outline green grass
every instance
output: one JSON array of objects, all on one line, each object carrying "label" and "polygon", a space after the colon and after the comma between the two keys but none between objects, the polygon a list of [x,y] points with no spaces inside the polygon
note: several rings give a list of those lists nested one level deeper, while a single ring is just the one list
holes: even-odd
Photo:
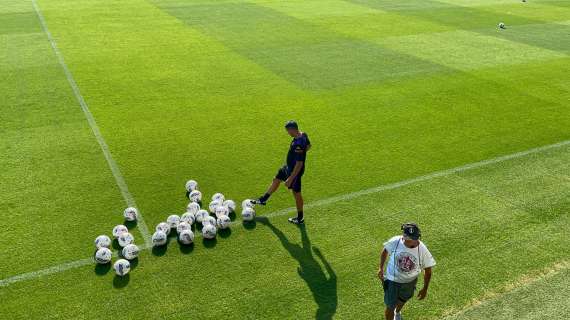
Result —
[{"label": "green grass", "polygon": [[[198,179],[206,198],[218,190],[237,201],[261,193],[282,161],[289,138],[282,131],[283,121],[295,117],[309,134],[314,145],[309,157],[303,191],[308,203],[457,166],[570,139],[570,67],[568,34],[570,6],[564,1],[446,0],[442,1],[342,0],[281,1],[145,0],[37,0],[49,28],[101,130],[150,229],[172,213],[181,213],[186,205],[182,188],[187,178]],[[379,251],[384,241],[398,232],[400,223],[415,219],[423,227],[424,239],[438,262],[427,301],[412,301],[404,312],[408,319],[435,319],[460,311],[481,299],[485,302],[456,315],[457,319],[536,319],[543,313],[554,319],[568,318],[567,269],[511,291],[501,289],[567,260],[570,201],[570,150],[567,146],[383,192],[308,209],[306,229],[289,225],[281,215],[247,228],[238,223],[214,242],[197,241],[193,248],[181,248],[173,238],[165,251],[144,250],[132,273],[122,280],[107,269],[90,265],[0,287],[0,319],[94,319],[114,314],[130,318],[328,319],[369,319],[382,314],[382,293],[375,275]],[[93,239],[122,221],[123,198],[29,0],[0,0],[0,228],[0,280],[91,256]],[[292,206],[291,196],[282,190],[258,213],[262,215]],[[500,20],[507,24],[507,30],[495,29]],[[135,230],[136,243],[142,244],[142,235]],[[498,293],[487,301],[488,292]]]}]

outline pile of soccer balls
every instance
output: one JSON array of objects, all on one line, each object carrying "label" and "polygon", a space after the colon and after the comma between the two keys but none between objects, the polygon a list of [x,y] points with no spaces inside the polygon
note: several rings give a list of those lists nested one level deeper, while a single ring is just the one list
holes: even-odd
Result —
[{"label": "pile of soccer balls", "polygon": [[[137,258],[140,251],[139,247],[134,242],[134,237],[125,225],[117,225],[112,229],[112,234],[121,248],[120,255],[122,258],[117,260],[114,264],[113,267],[117,275],[123,276],[129,273],[131,267],[129,261]],[[106,264],[111,262],[113,253],[110,248],[112,241],[107,235],[100,235],[95,240],[95,245],[97,249],[95,253],[95,261],[99,264]],[[124,210],[124,216],[126,221],[136,221],[138,216],[138,212],[136,208],[130,207]]]},{"label": "pile of soccer balls", "polygon": [[[198,188],[198,183],[194,180],[189,180],[185,185],[190,202],[182,215],[173,214],[167,217],[166,221],[158,224],[151,238],[152,246],[157,247],[166,245],[171,231],[175,230],[179,242],[183,245],[193,244],[195,236],[191,226],[201,224],[201,233],[204,239],[214,239],[219,230],[229,229],[232,222],[230,216],[236,209],[236,203],[232,200],[226,199],[222,193],[215,193],[209,202],[207,210],[201,208],[202,202],[202,193]],[[117,275],[124,276],[130,271],[130,260],[136,259],[140,251],[139,247],[134,244],[134,238],[125,225],[116,225],[111,232],[121,248],[120,254],[121,258],[114,263],[113,267]],[[113,255],[110,249],[111,239],[105,235],[100,235],[95,240],[96,251],[94,260],[99,264],[105,264],[110,263]],[[249,199],[242,201],[242,218],[245,223],[255,220],[254,203]],[[138,217],[138,212],[136,208],[130,207],[124,210],[124,217],[126,221],[136,221]]]}]

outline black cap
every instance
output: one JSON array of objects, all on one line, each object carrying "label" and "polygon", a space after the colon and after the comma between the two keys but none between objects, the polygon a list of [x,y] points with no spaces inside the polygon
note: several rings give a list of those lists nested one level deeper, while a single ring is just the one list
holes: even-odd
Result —
[{"label": "black cap", "polygon": [[410,222],[411,223],[406,223],[402,225],[401,229],[402,229],[404,235],[414,240],[418,240],[421,236],[421,232],[419,227],[416,223]]},{"label": "black cap", "polygon": [[285,124],[285,128],[288,129],[298,129],[298,125],[296,121],[292,120],[290,120]]}]

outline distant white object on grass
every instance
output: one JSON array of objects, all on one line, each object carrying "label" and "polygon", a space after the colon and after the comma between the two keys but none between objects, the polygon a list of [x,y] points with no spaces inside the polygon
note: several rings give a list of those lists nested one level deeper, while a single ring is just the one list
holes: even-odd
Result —
[{"label": "distant white object on grass", "polygon": [[121,247],[124,247],[134,242],[134,237],[131,233],[127,232],[125,232],[118,236],[118,242]]},{"label": "distant white object on grass", "polygon": [[251,199],[246,199],[242,201],[242,209],[250,208],[254,208],[254,204]]},{"label": "distant white object on grass", "polygon": [[196,214],[196,222],[201,223],[202,223],[205,218],[209,216],[208,212],[206,210],[200,209]]},{"label": "distant white object on grass", "polygon": [[122,249],[122,255],[125,259],[130,260],[137,258],[140,251],[139,247],[134,244],[129,244]]},{"label": "distant white object on grass", "polygon": [[217,225],[219,229],[226,229],[230,226],[231,222],[231,220],[228,215],[223,215],[217,218]]},{"label": "distant white object on grass", "polygon": [[170,225],[169,224],[165,222],[161,222],[156,226],[155,231],[161,231],[165,233],[167,236],[170,233],[171,229]]},{"label": "distant white object on grass", "polygon": [[209,204],[208,208],[210,213],[214,214],[216,211],[216,209],[217,207],[222,205],[223,203],[222,201],[216,200],[212,200]]},{"label": "distant white object on grass", "polygon": [[216,193],[212,196],[212,200],[214,201],[218,201],[223,203],[224,199],[225,201],[225,196],[221,193]]},{"label": "distant white object on grass", "polygon": [[120,259],[116,261],[113,267],[114,267],[115,273],[120,276],[123,276],[129,273],[130,269],[130,263],[128,260],[124,259]]},{"label": "distant white object on grass", "polygon": [[165,232],[158,230],[152,236],[152,242],[153,246],[161,246],[166,244],[167,242],[167,235]]},{"label": "distant white object on grass", "polygon": [[178,234],[185,230],[191,230],[191,225],[186,222],[180,222],[176,229]]},{"label": "distant white object on grass", "polygon": [[203,226],[210,225],[216,226],[216,218],[215,218],[211,216],[207,216],[209,217],[205,217],[202,222]]},{"label": "distant white object on grass", "polygon": [[222,216],[228,216],[229,214],[229,209],[225,206],[221,205],[216,208],[215,213],[216,217],[218,218]]},{"label": "distant white object on grass", "polygon": [[187,207],[187,212],[194,214],[194,215],[201,209],[199,204],[196,202],[190,202]]},{"label": "distant white object on grass", "polygon": [[228,208],[230,212],[235,212],[236,207],[236,203],[232,200],[225,200],[222,205]]},{"label": "distant white object on grass", "polygon": [[180,216],[173,214],[168,217],[166,222],[167,222],[170,227],[175,229],[176,227],[177,229],[179,222],[180,224]]},{"label": "distant white object on grass", "polygon": [[198,189],[198,183],[194,180],[188,180],[185,185],[186,190],[189,192],[191,192]]},{"label": "distant white object on grass", "polygon": [[252,208],[244,208],[242,212],[242,219],[245,221],[253,221],[255,218],[255,210]]},{"label": "distant white object on grass", "polygon": [[106,264],[110,262],[112,257],[112,253],[110,249],[105,247],[102,247],[97,250],[95,254],[95,259],[96,263],[101,264]]},{"label": "distant white object on grass", "polygon": [[502,22],[501,21],[498,25],[499,28],[501,29],[505,29],[506,27],[504,23]]},{"label": "distant white object on grass", "polygon": [[182,215],[180,220],[182,224],[182,222],[184,222],[190,225],[194,224],[195,220],[195,216],[194,214],[190,212],[187,212]]},{"label": "distant white object on grass", "polygon": [[102,247],[109,248],[111,244],[111,240],[108,236],[104,235],[99,235],[95,240],[95,245],[97,249],[104,248]]},{"label": "distant white object on grass", "polygon": [[194,240],[194,232],[193,234],[192,230],[185,230],[181,232],[180,231],[178,238],[180,242],[181,243],[187,245],[191,244]]},{"label": "distant white object on grass", "polygon": [[189,199],[193,202],[200,202],[202,199],[202,193],[198,190],[194,190],[189,193]]},{"label": "distant white object on grass", "polygon": [[215,226],[216,225],[208,224],[202,228],[202,234],[205,239],[212,239],[216,237],[217,230]]},{"label": "distant white object on grass", "polygon": [[126,226],[122,225],[117,225],[113,228],[112,233],[114,238],[118,238],[122,233],[128,232],[128,228]]},{"label": "distant white object on grass", "polygon": [[125,209],[123,214],[126,221],[136,221],[138,218],[138,211],[136,208],[132,207],[129,207]]}]

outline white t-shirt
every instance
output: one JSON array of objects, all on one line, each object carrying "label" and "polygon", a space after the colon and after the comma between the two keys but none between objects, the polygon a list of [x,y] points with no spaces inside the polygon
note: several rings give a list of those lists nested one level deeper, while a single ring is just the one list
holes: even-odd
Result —
[{"label": "white t-shirt", "polygon": [[388,261],[387,268],[385,275],[386,279],[400,283],[408,283],[414,281],[419,275],[423,269],[433,267],[436,263],[434,259],[424,243],[420,241],[419,247],[411,248],[406,247],[402,236],[395,236],[383,244],[390,257]]}]

